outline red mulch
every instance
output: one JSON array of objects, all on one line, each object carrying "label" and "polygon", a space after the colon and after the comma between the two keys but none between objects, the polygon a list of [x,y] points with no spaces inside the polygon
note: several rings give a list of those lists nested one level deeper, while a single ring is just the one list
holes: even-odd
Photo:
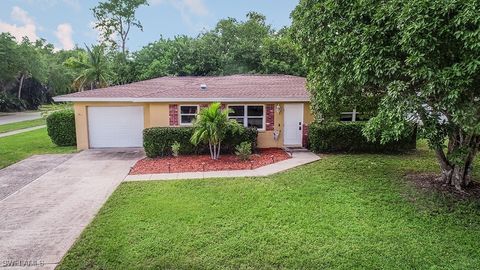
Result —
[{"label": "red mulch", "polygon": [[291,158],[284,150],[272,148],[273,149],[260,149],[257,154],[252,154],[250,160],[244,161],[239,160],[237,156],[233,155],[221,155],[219,160],[212,160],[209,155],[185,155],[177,157],[149,158],[145,158],[137,162],[131,170],[130,175],[143,174],[186,172],[214,171],[229,170],[238,170],[253,169]]}]

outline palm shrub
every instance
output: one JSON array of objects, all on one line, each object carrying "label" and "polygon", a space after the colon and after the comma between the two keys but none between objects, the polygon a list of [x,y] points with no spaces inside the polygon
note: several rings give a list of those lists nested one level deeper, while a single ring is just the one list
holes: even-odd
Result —
[{"label": "palm shrub", "polygon": [[239,159],[244,161],[250,159],[250,157],[252,153],[252,146],[250,142],[249,142],[246,141],[241,143],[234,148],[236,149],[235,153],[239,158]]},{"label": "palm shrub", "polygon": [[213,103],[208,107],[201,110],[194,122],[194,132],[191,138],[191,141],[195,146],[203,142],[208,144],[211,157],[213,160],[219,159],[222,141],[225,139],[227,131],[233,132],[234,134],[239,132],[241,128],[240,124],[234,120],[228,119],[229,109],[221,109],[221,105],[218,103]]},{"label": "palm shrub", "polygon": [[105,87],[109,85],[109,79],[111,76],[111,72],[108,65],[108,60],[105,54],[105,47],[102,45],[95,45],[90,48],[86,45],[87,53],[81,55],[77,58],[71,57],[65,63],[65,65],[76,70],[78,74],[73,83],[73,87],[82,91],[87,88],[91,90],[93,89]]}]

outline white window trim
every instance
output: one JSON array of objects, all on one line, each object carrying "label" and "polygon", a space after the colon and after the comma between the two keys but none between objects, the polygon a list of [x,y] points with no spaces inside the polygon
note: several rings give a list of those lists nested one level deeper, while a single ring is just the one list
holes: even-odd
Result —
[{"label": "white window trim", "polygon": [[[182,126],[191,126],[194,124],[192,123],[182,123],[182,115],[194,115],[196,117],[198,115],[200,108],[199,108],[200,106],[199,105],[191,104],[181,104],[183,105],[179,105],[179,111],[178,109],[179,119],[179,125]],[[196,107],[197,109],[197,113],[195,114],[182,114],[181,111],[181,107]]]},{"label": "white window trim", "polygon": [[342,112],[341,115],[350,115],[352,116],[352,120],[350,121],[343,121],[346,122],[356,122],[357,115],[361,114],[360,113],[359,111],[358,113],[354,107],[353,111],[349,112]]},{"label": "white window trim", "polygon": [[250,118],[262,118],[262,124],[263,128],[262,129],[258,129],[257,127],[257,131],[261,132],[266,131],[266,108],[265,104],[228,104],[227,107],[229,109],[233,106],[244,106],[244,113],[243,117],[241,116],[231,116],[227,117],[230,119],[237,118],[243,118],[244,124],[243,122],[244,127],[248,127],[248,108],[246,107],[251,106],[262,106],[263,108],[263,115],[261,116],[251,116]]}]

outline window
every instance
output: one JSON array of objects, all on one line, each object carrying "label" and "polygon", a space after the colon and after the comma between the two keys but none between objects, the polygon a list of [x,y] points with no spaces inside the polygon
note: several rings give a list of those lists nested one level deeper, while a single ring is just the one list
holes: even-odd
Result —
[{"label": "window", "polygon": [[264,105],[232,105],[227,107],[233,111],[229,113],[229,118],[234,119],[239,123],[245,127],[254,127],[260,130],[264,129]]},{"label": "window", "polygon": [[196,105],[180,105],[180,124],[183,125],[192,125],[193,121],[195,118],[197,114],[198,110],[198,106]]},{"label": "window", "polygon": [[340,117],[340,121],[345,122],[350,122],[363,121],[367,121],[368,119],[366,116],[361,113],[356,111],[356,109],[355,109],[351,112],[342,112]]}]

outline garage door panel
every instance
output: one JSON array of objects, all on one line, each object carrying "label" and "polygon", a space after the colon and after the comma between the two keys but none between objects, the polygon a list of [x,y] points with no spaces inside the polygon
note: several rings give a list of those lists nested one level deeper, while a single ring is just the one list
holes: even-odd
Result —
[{"label": "garage door panel", "polygon": [[88,116],[89,138],[90,148],[125,147],[141,147],[143,143],[142,134],[144,127],[144,115],[142,106],[127,106],[123,107],[88,107]]}]

